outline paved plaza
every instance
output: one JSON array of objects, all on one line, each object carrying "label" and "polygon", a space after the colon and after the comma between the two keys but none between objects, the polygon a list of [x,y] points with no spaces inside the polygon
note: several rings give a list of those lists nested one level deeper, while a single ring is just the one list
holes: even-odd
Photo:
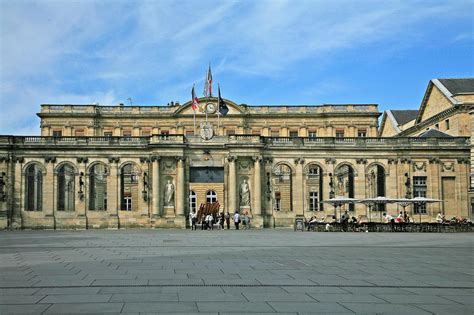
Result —
[{"label": "paved plaza", "polygon": [[95,231],[0,231],[0,314],[21,313],[47,314],[68,313],[115,313],[134,314],[157,313],[191,313],[214,314],[237,313],[273,313],[296,314],[317,313],[470,314],[474,313],[474,259],[473,234],[364,233],[331,233],[297,232],[286,230],[197,231],[183,230],[126,230],[112,231],[99,230]]}]

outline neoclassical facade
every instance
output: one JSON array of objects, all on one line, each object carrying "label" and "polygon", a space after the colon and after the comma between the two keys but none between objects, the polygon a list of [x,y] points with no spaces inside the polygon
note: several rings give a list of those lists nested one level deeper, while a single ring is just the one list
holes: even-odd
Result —
[{"label": "neoclassical facade", "polygon": [[[444,200],[440,203],[406,208],[412,216],[430,222],[440,211],[447,216],[471,217],[469,196],[471,168],[471,141],[466,135],[445,137],[417,136],[379,136],[378,121],[381,114],[375,104],[316,105],[312,106],[251,106],[226,100],[229,111],[225,116],[219,115],[217,98],[201,98],[195,115],[190,102],[183,104],[174,103],[164,106],[42,105],[38,115],[41,119],[41,136],[0,136],[0,228],[50,228],[65,229],[141,227],[162,228],[185,228],[189,226],[188,213],[204,204],[217,204],[221,211],[249,212],[254,227],[292,227],[296,217],[332,217],[336,209],[322,202],[334,195],[358,198],[385,196],[396,198],[423,196]],[[396,205],[388,205],[384,208],[368,209],[365,205],[357,204],[345,207],[352,216],[378,221],[383,210],[393,214],[403,209]]]}]

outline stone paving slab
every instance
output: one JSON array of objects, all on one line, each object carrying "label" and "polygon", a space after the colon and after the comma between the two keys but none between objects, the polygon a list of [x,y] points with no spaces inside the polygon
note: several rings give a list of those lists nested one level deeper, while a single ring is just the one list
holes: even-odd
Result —
[{"label": "stone paving slab", "polygon": [[164,230],[98,230],[94,231],[0,231],[0,313],[41,314],[75,313],[80,314],[144,314],[182,313],[187,314],[284,313],[291,314],[321,313],[408,314],[474,314],[473,251],[474,241],[471,234],[335,233],[297,233],[287,230],[206,231]]}]

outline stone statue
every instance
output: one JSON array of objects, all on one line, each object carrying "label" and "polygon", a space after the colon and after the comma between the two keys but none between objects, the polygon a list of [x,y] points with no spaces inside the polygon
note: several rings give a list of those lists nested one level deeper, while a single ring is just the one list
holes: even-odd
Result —
[{"label": "stone statue", "polygon": [[166,185],[165,186],[164,205],[166,207],[170,207],[174,206],[174,185],[170,182],[172,181],[168,180]]},{"label": "stone statue", "polygon": [[249,184],[248,184],[246,179],[244,179],[241,184],[240,187],[240,205],[245,207],[246,206],[250,206],[250,195]]}]

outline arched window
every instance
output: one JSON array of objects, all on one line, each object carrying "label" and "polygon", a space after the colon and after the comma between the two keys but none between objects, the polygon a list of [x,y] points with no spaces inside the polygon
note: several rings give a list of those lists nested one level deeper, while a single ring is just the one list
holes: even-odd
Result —
[{"label": "arched window", "polygon": [[274,178],[272,182],[273,186],[273,190],[275,191],[274,198],[274,209],[277,211],[292,211],[292,170],[288,165],[284,164],[278,164],[273,168],[273,172]]},{"label": "arched window", "polygon": [[107,210],[107,170],[104,164],[97,164],[90,168],[89,177],[89,187],[90,185],[89,194],[89,210]]},{"label": "arched window", "polygon": [[25,173],[25,181],[26,185],[25,190],[25,210],[30,211],[42,211],[42,195],[43,175],[41,170],[39,166],[35,164],[31,164],[33,165],[28,166]]},{"label": "arched window", "polygon": [[323,204],[321,201],[321,197],[323,194],[323,181],[322,170],[320,166],[316,164],[310,164],[305,168],[306,180],[305,191],[306,195],[307,205],[305,208],[309,211],[323,211]]},{"label": "arched window", "polygon": [[[376,164],[369,168],[367,175],[367,183],[369,195],[370,198],[374,198],[380,196],[385,196],[385,170],[383,166]],[[381,211],[385,211],[386,205],[380,204],[375,207],[375,210]]]},{"label": "arched window", "polygon": [[217,202],[217,195],[215,191],[211,190],[206,193],[206,202],[208,203],[212,203],[210,204]]},{"label": "arched window", "polygon": [[135,167],[132,163],[129,163],[124,165],[121,169],[121,210],[128,211],[134,210],[137,208],[138,194],[138,173]]},{"label": "arched window", "polygon": [[189,207],[191,212],[196,211],[197,211],[197,196],[195,192],[191,190],[190,192],[189,199]]},{"label": "arched window", "polygon": [[74,168],[68,164],[64,164],[59,168],[57,177],[58,183],[57,190],[58,188],[57,201],[57,207],[58,211],[74,211],[75,193],[75,175]]},{"label": "arched window", "polygon": [[[348,197],[349,198],[354,198],[354,172],[351,166],[347,164],[343,164],[336,169],[335,174],[335,190],[336,196]],[[348,211],[354,211],[354,205],[349,203]]]}]

